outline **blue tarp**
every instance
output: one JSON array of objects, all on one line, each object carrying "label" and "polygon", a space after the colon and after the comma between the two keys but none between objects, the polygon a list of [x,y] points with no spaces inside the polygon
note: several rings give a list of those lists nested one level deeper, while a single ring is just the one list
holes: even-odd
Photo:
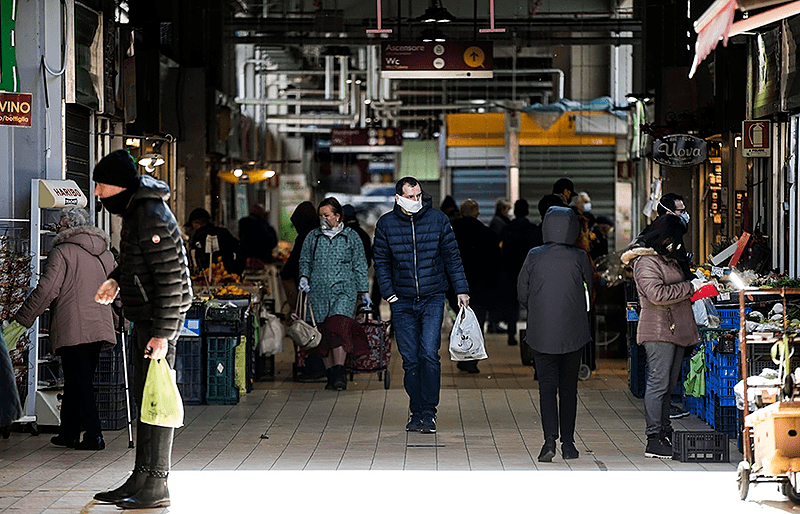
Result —
[{"label": "blue tarp", "polygon": [[619,109],[610,97],[601,97],[596,99],[584,102],[574,101],[566,99],[562,99],[550,104],[545,105],[540,103],[534,104],[523,109],[524,112],[563,112],[598,111],[604,111],[612,114],[623,120],[627,119],[627,111]]}]

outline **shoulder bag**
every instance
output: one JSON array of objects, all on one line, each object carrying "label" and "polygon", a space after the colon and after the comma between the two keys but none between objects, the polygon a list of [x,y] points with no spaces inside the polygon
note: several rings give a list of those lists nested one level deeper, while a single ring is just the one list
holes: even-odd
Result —
[{"label": "shoulder bag", "polygon": [[[298,295],[296,307],[292,322],[287,330],[287,334],[294,342],[298,346],[306,350],[314,348],[319,345],[322,335],[317,326],[314,316],[313,310],[309,301],[308,294],[300,292]],[[311,323],[304,321],[306,308],[310,314]]]}]

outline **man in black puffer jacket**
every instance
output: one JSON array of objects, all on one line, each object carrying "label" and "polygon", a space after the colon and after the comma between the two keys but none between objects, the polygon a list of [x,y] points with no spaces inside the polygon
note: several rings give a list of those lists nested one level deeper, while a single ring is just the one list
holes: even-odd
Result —
[{"label": "man in black puffer jacket", "polygon": [[376,226],[373,248],[375,276],[382,296],[390,305],[398,348],[403,360],[405,389],[410,399],[410,419],[405,430],[426,433],[436,433],[436,411],[439,400],[441,368],[439,354],[445,297],[450,282],[457,297],[459,306],[469,304],[468,287],[457,243],[447,215],[432,208],[432,198],[422,192],[419,182],[414,177],[404,177],[397,182],[394,208],[379,219]]},{"label": "man in black puffer jacket", "polygon": [[[178,223],[165,201],[169,198],[169,186],[147,175],[139,177],[135,164],[126,150],[116,150],[99,161],[93,172],[93,180],[97,183],[94,193],[109,212],[122,217],[122,225],[118,266],[98,290],[95,300],[105,304],[111,303],[119,292],[125,311],[125,317],[135,323],[131,352],[134,365],[133,390],[137,404],[141,405],[144,383],[150,359],[166,359],[174,370],[175,348],[185,315],[191,304],[192,293],[186,251],[182,241]],[[170,505],[167,478],[169,472],[174,429],[139,422],[137,426],[136,458],[134,472],[120,488],[95,494],[95,499],[116,504],[123,508],[156,508]]]}]

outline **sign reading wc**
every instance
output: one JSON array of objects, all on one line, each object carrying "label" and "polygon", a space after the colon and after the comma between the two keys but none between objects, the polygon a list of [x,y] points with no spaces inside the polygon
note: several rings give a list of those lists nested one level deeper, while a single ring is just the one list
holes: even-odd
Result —
[{"label": "sign reading wc", "polygon": [[655,140],[653,146],[653,160],[660,164],[675,167],[685,167],[699,164],[706,160],[707,156],[707,145],[704,140],[690,135],[680,134],[672,134]]}]

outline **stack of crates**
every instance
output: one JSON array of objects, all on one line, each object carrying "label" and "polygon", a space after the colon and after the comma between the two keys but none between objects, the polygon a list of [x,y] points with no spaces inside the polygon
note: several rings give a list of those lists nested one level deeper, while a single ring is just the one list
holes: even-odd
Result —
[{"label": "stack of crates", "polygon": [[[232,298],[217,298],[218,305],[208,305],[205,310],[203,333],[205,337],[206,355],[205,395],[206,403],[227,405],[238,403],[239,395],[247,392],[246,381],[241,378],[237,381],[237,377],[247,376],[248,345],[242,343],[247,341],[247,325],[250,300],[249,295]],[[240,369],[237,375],[237,364]]]},{"label": "stack of crates", "polygon": [[[122,351],[122,338],[118,335],[117,343],[114,347],[100,352],[98,364],[93,381],[95,392],[95,397],[102,430],[118,430],[127,427],[127,409],[125,385],[125,380]],[[127,355],[129,384],[132,377],[132,368],[130,356],[130,345],[126,344]],[[130,395],[131,417],[136,418],[137,410],[132,394]],[[131,339],[127,336],[126,343]]]},{"label": "stack of crates", "polygon": [[203,330],[203,302],[193,302],[192,306],[186,316],[176,348],[175,368],[177,385],[183,401],[184,405],[195,405],[202,404],[204,400],[205,378],[205,355],[202,336]]},{"label": "stack of crates", "polygon": [[721,322],[719,329],[701,329],[701,339],[704,345],[704,355],[706,363],[706,395],[696,401],[693,412],[716,430],[730,437],[735,437],[740,433],[739,418],[733,388],[739,379],[740,371],[739,332],[740,321],[738,309],[728,309],[718,308]]}]

